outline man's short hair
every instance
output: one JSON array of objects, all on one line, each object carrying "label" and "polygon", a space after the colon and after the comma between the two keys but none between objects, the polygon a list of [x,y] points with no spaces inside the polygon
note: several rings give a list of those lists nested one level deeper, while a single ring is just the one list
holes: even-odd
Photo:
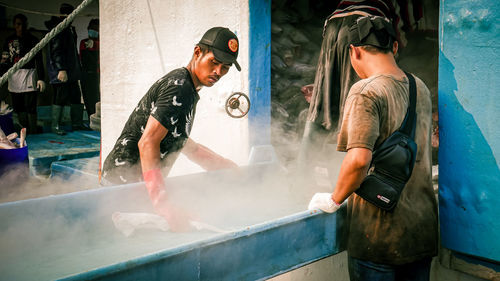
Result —
[{"label": "man's short hair", "polygon": [[16,19],[17,19],[21,20],[23,24],[23,28],[26,29],[27,25],[27,17],[23,14],[16,14],[13,18],[13,23],[15,23]]},{"label": "man's short hair", "polygon": [[378,53],[382,53],[386,54],[391,52],[392,54],[392,48],[382,48],[370,45],[364,45],[359,47],[370,53],[374,54]]},{"label": "man's short hair", "polygon": [[95,18],[93,20],[92,18],[89,22],[87,29],[91,29],[91,27],[95,26],[99,27],[99,19]]}]

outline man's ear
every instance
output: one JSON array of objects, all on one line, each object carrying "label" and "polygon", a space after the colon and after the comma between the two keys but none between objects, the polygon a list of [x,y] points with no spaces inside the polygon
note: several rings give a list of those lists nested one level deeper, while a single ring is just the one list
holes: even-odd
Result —
[{"label": "man's ear", "polygon": [[359,60],[361,54],[360,53],[360,52],[359,48],[354,46],[351,44],[350,46],[349,44],[350,51],[352,56],[353,54],[354,58]]},{"label": "man's ear", "polygon": [[202,52],[201,48],[199,46],[195,46],[194,51],[194,57],[198,58],[199,57],[201,56]]},{"label": "man's ear", "polygon": [[394,41],[393,46],[393,50],[392,48],[393,54],[394,55],[396,55],[398,50],[398,41]]}]

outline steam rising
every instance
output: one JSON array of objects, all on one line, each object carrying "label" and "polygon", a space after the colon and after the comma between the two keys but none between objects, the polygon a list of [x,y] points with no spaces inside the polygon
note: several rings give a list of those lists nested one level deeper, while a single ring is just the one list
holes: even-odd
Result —
[{"label": "steam rising", "polygon": [[[145,213],[155,214],[143,183],[106,187],[101,187],[94,178],[75,176],[65,180],[54,178],[47,179],[32,177],[22,182],[21,169],[13,169],[6,177],[19,180],[17,184],[2,189],[1,202],[34,198],[54,194],[60,195],[0,204],[0,218],[4,224],[0,232],[0,270],[6,279],[51,280],[134,259],[224,234],[204,229],[185,233],[177,233],[152,229],[138,229],[127,238],[113,225],[112,216],[115,212]],[[211,225],[221,229],[235,231],[248,229],[257,224],[267,223],[305,210],[312,195],[316,192],[331,192],[337,172],[330,167],[342,159],[310,160],[306,168],[297,164],[295,156],[285,157],[298,154],[300,140],[284,133],[281,140],[274,134],[273,139],[283,143],[288,142],[289,146],[281,146],[278,152],[279,161],[270,163],[257,163],[234,170],[224,170],[166,178],[167,193],[171,200],[191,215],[195,221]],[[264,160],[270,157],[259,157]]]}]

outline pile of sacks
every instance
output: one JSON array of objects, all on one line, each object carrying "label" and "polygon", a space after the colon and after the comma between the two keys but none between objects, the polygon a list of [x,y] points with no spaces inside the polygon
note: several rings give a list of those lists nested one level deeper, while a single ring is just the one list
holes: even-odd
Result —
[{"label": "pile of sacks", "polygon": [[271,47],[271,89],[273,106],[277,114],[281,114],[279,111],[285,110],[291,118],[288,122],[294,123],[293,119],[296,119],[302,110],[308,107],[308,104],[301,92],[301,88],[306,85],[313,84],[320,50],[322,27],[322,23],[308,23],[306,24],[299,22],[300,17],[296,15],[290,10],[280,10],[273,11],[272,17],[271,32],[272,36]]},{"label": "pile of sacks", "polygon": [[298,145],[301,141],[309,104],[307,99],[310,94],[314,81],[320,50],[325,14],[332,11],[328,8],[311,6],[316,4],[306,3],[310,6],[298,5],[299,1],[294,2],[295,6],[286,1],[282,0],[273,2],[271,18],[271,107],[273,144],[281,156],[291,159],[281,159],[285,161],[293,160],[293,155],[297,154]]}]

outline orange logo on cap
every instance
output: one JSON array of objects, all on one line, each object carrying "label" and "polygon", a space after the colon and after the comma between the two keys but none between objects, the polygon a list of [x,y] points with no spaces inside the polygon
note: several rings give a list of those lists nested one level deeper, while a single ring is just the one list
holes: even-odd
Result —
[{"label": "orange logo on cap", "polygon": [[228,41],[228,45],[229,49],[233,52],[236,52],[238,49],[238,43],[236,39],[231,39]]}]

